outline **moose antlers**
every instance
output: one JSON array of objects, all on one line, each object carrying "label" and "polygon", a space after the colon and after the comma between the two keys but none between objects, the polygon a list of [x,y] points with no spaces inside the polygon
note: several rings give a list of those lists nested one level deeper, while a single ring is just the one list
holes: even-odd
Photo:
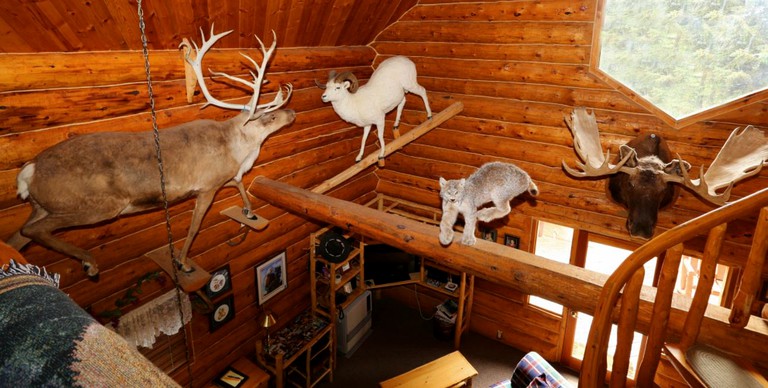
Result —
[{"label": "moose antlers", "polygon": [[[682,177],[670,175],[667,181],[683,184],[704,199],[718,205],[722,205],[729,199],[731,190],[734,184],[739,181],[758,174],[768,158],[768,143],[762,131],[750,125],[743,129],[737,128],[733,131],[706,172],[701,165],[699,179],[690,179],[686,170],[682,169]],[[720,194],[716,194],[721,188],[727,188]]]},{"label": "moose antlers", "polygon": [[587,113],[584,108],[578,108],[573,111],[570,120],[567,116],[565,120],[568,127],[572,133],[574,142],[574,148],[578,156],[584,163],[576,161],[576,165],[581,171],[570,168],[563,160],[562,167],[571,175],[577,177],[600,177],[614,174],[620,171],[629,172],[628,168],[622,169],[624,165],[634,154],[634,149],[626,155],[615,165],[610,164],[610,151],[604,156],[602,152],[602,148],[599,137],[599,132],[594,113]]},{"label": "moose antlers", "polygon": [[[762,131],[750,125],[743,129],[737,128],[733,131],[706,172],[702,165],[698,179],[691,179],[688,173],[689,164],[679,157],[668,164],[679,164],[680,175],[670,174],[663,171],[659,172],[664,181],[680,184],[688,188],[707,201],[720,206],[728,201],[732,187],[735,183],[759,173],[764,164],[768,164],[768,140]],[[610,151],[603,155],[597,124],[594,113],[589,113],[583,108],[576,108],[572,113],[570,118],[566,117],[565,121],[573,136],[574,149],[582,162],[576,161],[577,169],[570,168],[563,160],[562,165],[566,172],[575,177],[603,177],[622,172],[629,174],[636,174],[639,168],[626,166],[629,160],[638,158],[635,151],[627,152],[616,165],[609,163]],[[717,192],[725,187],[722,193]]]},{"label": "moose antlers", "polygon": [[[225,102],[212,97],[205,84],[202,69],[202,58],[217,41],[231,33],[232,29],[216,35],[212,24],[209,39],[206,40],[204,32],[200,28],[202,39],[202,47],[198,47],[194,40],[191,44],[195,49],[196,57],[191,59],[188,51],[184,59],[192,66],[196,77],[199,81],[200,87],[207,101],[206,105],[212,105],[227,109],[249,110],[248,121],[261,116],[261,115],[278,109],[286,103],[292,92],[292,84],[286,84],[287,96],[283,96],[282,86],[278,91],[273,101],[265,104],[257,105],[260,92],[261,85],[269,81],[264,81],[265,69],[276,48],[276,35],[273,30],[273,41],[268,50],[258,36],[257,37],[263,57],[260,64],[247,55],[239,53],[256,67],[256,74],[249,72],[253,78],[253,82],[248,81],[225,73],[209,70],[213,75],[221,76],[251,88],[254,92],[248,104],[244,105]],[[191,43],[185,38],[179,47],[189,47]]]}]

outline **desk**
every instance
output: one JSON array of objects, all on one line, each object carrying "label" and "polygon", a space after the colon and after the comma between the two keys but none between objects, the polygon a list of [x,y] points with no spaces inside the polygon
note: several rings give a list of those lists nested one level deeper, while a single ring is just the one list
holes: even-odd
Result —
[{"label": "desk", "polygon": [[412,388],[431,387],[436,388],[459,387],[464,386],[471,387],[471,379],[479,373],[474,368],[458,350],[454,352],[423,365],[403,374],[379,383],[381,388],[391,388],[396,387],[405,388],[414,387]]},{"label": "desk", "polygon": [[311,310],[307,310],[294,319],[290,324],[271,336],[271,343],[267,352],[263,347],[262,341],[256,340],[257,358],[258,363],[274,375],[277,388],[283,388],[287,385],[309,388],[313,387],[327,375],[332,382],[334,364],[332,354],[335,350],[335,344],[332,340],[332,325],[327,321],[312,314]]}]

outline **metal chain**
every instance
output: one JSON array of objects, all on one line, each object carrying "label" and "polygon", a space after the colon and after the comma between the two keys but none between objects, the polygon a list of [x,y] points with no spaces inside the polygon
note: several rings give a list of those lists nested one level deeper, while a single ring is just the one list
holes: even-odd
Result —
[{"label": "metal chain", "polygon": [[142,0],[138,0],[137,5],[138,10],[139,26],[141,33],[142,48],[145,61],[145,70],[147,81],[148,93],[153,130],[156,154],[160,177],[160,182],[165,216],[166,228],[168,239],[169,252],[172,261],[171,265],[173,278],[177,294],[177,303],[179,311],[179,316],[184,332],[185,349],[186,367],[189,378],[189,386],[193,387],[193,377],[191,369],[186,325],[183,324],[184,316],[182,305],[182,291],[179,284],[177,266],[173,263],[174,259],[174,254],[173,237],[171,227],[168,201],[167,196],[159,133],[157,122],[153,89],[152,84],[147,40],[145,30],[144,14],[142,4]]}]

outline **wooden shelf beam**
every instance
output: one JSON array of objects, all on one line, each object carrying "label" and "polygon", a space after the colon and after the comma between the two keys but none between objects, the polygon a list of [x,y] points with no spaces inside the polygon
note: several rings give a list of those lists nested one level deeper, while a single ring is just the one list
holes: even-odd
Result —
[{"label": "wooden shelf beam", "polygon": [[[385,157],[400,149],[428,132],[457,114],[463,110],[463,103],[458,100],[437,114],[433,115],[432,119],[426,121],[402,135],[387,143],[385,149]],[[359,162],[324,182],[312,189],[313,193],[324,193],[342,183],[372,165],[378,162],[378,152],[366,156]]]}]

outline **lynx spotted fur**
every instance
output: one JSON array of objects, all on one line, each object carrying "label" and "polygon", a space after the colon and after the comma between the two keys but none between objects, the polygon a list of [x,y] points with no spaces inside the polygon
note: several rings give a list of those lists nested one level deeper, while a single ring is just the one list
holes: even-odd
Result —
[{"label": "lynx spotted fur", "polygon": [[[503,217],[511,211],[510,200],[527,190],[531,196],[538,196],[538,188],[527,173],[512,163],[492,162],[484,165],[466,179],[451,180],[439,179],[441,189],[440,196],[442,200],[442,215],[439,238],[440,242],[444,245],[450,244],[454,236],[453,227],[460,212],[465,222],[464,231],[461,243],[465,245],[473,245],[477,242],[474,234],[477,220],[488,222]],[[489,202],[493,203],[494,207],[478,208]]]}]

